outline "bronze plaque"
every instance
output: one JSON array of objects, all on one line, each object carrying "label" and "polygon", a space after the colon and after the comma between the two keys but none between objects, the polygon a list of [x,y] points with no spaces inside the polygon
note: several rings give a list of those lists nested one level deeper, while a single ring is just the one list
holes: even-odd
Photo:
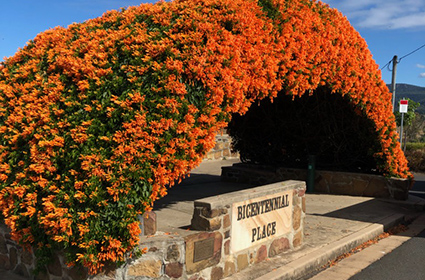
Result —
[{"label": "bronze plaque", "polygon": [[194,242],[194,253],[193,262],[196,262],[207,259],[212,257],[214,253],[214,240],[216,240],[212,237],[207,239]]}]

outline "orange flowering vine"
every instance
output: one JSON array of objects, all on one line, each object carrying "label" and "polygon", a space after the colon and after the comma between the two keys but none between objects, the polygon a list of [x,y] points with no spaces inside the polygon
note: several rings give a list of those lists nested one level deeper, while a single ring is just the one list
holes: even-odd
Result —
[{"label": "orange flowering vine", "polygon": [[390,95],[364,41],[340,13],[319,2],[304,0],[179,0],[144,5],[106,13],[101,17],[65,28],[59,27],[41,33],[13,56],[0,63],[0,209],[6,223],[11,229],[13,238],[25,246],[32,246],[37,256],[46,257],[54,250],[65,250],[69,264],[84,264],[95,274],[109,262],[121,263],[138,244],[138,215],[151,208],[154,201],[166,194],[166,190],[200,163],[205,153],[213,147],[215,133],[226,125],[233,113],[245,113],[253,102],[267,97],[274,98],[278,92],[300,96],[321,86],[330,87],[335,94],[350,95],[353,104],[374,122],[381,146],[375,153],[380,170],[388,176],[410,177],[404,155],[396,143],[395,122],[391,112]]}]

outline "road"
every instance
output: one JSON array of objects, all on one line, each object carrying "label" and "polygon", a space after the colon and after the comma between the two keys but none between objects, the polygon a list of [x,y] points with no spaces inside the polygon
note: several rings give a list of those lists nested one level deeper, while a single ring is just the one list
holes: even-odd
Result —
[{"label": "road", "polygon": [[[401,279],[406,280],[425,280],[425,231],[423,231],[415,237],[414,237],[390,253],[386,255],[381,259],[373,263],[359,273],[348,279],[351,280],[363,280],[367,279],[380,280]],[[410,195],[418,196],[425,199],[425,174],[415,174],[415,183],[410,193]]]},{"label": "road", "polygon": [[359,273],[348,279],[351,280],[363,280],[367,279],[380,280],[403,279],[404,280],[421,280],[425,279],[425,231],[423,231],[417,236],[412,238],[396,249],[379,260],[370,265]]}]

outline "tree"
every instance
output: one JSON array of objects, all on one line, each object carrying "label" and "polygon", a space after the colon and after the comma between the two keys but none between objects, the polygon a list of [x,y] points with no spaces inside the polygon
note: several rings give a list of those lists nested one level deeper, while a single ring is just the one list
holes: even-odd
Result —
[{"label": "tree", "polygon": [[415,112],[415,116],[412,122],[409,126],[406,127],[405,134],[405,138],[407,142],[422,142],[425,140],[424,136],[425,132],[425,116]]}]

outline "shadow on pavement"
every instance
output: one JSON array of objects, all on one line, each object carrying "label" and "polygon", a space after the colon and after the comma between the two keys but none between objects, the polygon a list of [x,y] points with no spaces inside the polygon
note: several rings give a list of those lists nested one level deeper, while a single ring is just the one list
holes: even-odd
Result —
[{"label": "shadow on pavement", "polygon": [[192,174],[191,176],[183,180],[181,183],[174,186],[168,190],[168,194],[166,196],[155,202],[154,206],[154,210],[159,210],[167,207],[171,204],[175,204],[181,202],[193,201],[207,197],[219,195],[236,191],[252,187],[255,185],[242,184],[227,182],[223,182],[220,180],[220,176],[216,175],[200,174]]},{"label": "shadow on pavement", "polygon": [[377,199],[371,199],[366,201],[362,202],[349,206],[347,206],[341,209],[323,214],[311,213],[309,214],[311,215],[350,220],[352,221],[356,221],[372,223],[379,223],[383,218],[392,213],[396,213],[400,212],[400,206],[396,203],[389,203],[385,201]]}]

